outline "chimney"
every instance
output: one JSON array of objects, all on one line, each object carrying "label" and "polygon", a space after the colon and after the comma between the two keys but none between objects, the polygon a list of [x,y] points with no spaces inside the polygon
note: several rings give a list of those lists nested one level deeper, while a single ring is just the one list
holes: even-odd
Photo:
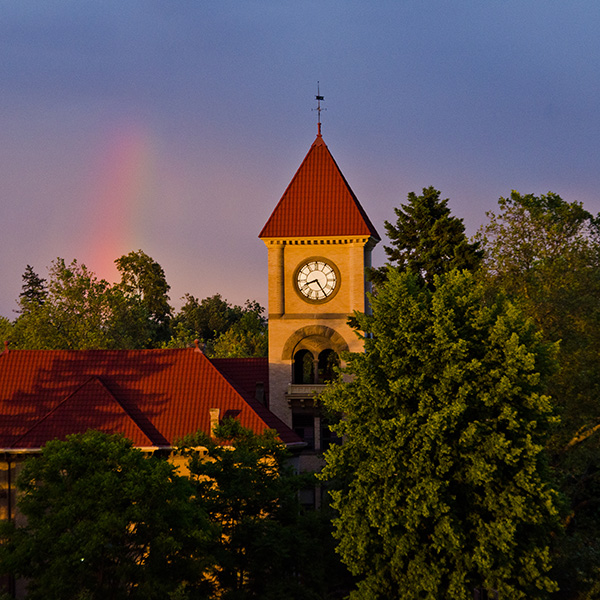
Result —
[{"label": "chimney", "polygon": [[220,421],[220,408],[209,408],[210,420],[210,437],[215,437],[215,430],[218,426]]}]

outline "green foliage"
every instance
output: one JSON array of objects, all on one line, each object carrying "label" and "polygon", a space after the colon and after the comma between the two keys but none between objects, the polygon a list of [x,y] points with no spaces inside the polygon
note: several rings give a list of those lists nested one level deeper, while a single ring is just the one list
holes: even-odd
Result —
[{"label": "green foliage", "polygon": [[562,431],[569,436],[599,416],[596,399],[600,391],[600,372],[597,367],[600,350],[600,247],[598,235],[598,223],[578,202],[568,203],[555,194],[537,197],[513,192],[510,198],[499,200],[500,214],[488,213],[490,222],[480,230],[479,236],[487,253],[483,275],[491,287],[510,293],[519,300],[522,309],[533,319],[549,341],[560,341],[559,370],[551,380],[549,390],[564,409]]},{"label": "green foliage", "polygon": [[[465,235],[462,219],[452,216],[447,205],[448,199],[441,200],[439,191],[432,187],[423,189],[422,195],[418,196],[412,191],[408,196],[408,202],[395,209],[397,220],[395,225],[386,220],[385,227],[391,245],[384,248],[390,265],[399,271],[413,274],[423,278],[429,286],[433,284],[435,276],[456,269],[476,270],[482,258],[482,253],[477,242],[471,244]],[[381,284],[386,278],[387,266],[372,273],[373,282]]]},{"label": "green foliage", "polygon": [[264,315],[265,309],[257,302],[247,301],[238,320],[214,340],[212,351],[214,357],[224,358],[263,357],[268,355],[268,330],[267,321]]},{"label": "green foliage", "polygon": [[511,197],[499,199],[499,214],[489,213],[489,222],[478,234],[487,254],[481,275],[489,287],[512,294],[524,312],[533,319],[548,341],[559,341],[558,370],[547,382],[547,389],[561,413],[562,424],[549,441],[553,466],[568,502],[564,535],[557,540],[555,555],[557,577],[562,591],[557,597],[572,599],[595,598],[600,592],[596,582],[600,580],[600,549],[597,544],[600,533],[600,410],[598,404],[600,389],[600,265],[599,222],[577,202],[567,202],[553,192],[539,197],[512,192]]},{"label": "green foliage", "polygon": [[230,304],[218,294],[200,301],[192,295],[186,294],[185,303],[174,319],[174,335],[165,347],[186,347],[192,345],[196,338],[203,344],[204,352],[209,356],[222,358],[267,356],[268,333],[267,322],[264,316],[264,309],[258,302],[247,300],[244,307]]},{"label": "green foliage", "polygon": [[189,500],[193,489],[186,480],[176,475],[173,467],[165,459],[146,456],[122,437],[90,432],[85,434],[68,436],[67,441],[51,441],[43,449],[40,456],[27,460],[18,480],[20,510],[27,520],[26,526],[4,528],[5,541],[0,550],[1,570],[29,578],[27,599],[58,598],[62,600],[120,598],[148,600],[162,600],[180,592],[185,581],[186,598],[206,598],[210,586],[204,579],[203,572],[211,561],[206,552],[211,536],[211,528],[203,514]]},{"label": "green foliage", "polygon": [[4,342],[12,338],[12,333],[13,327],[11,322],[7,318],[0,316],[0,344],[2,344],[0,347],[2,351]]},{"label": "green foliage", "polygon": [[325,598],[336,582],[334,574],[340,568],[327,541],[330,533],[322,514],[302,513],[298,501],[298,490],[315,484],[313,475],[299,476],[290,468],[288,451],[271,430],[259,435],[241,427],[237,420],[227,419],[216,429],[214,440],[200,434],[186,438],[181,445],[181,453],[189,459],[190,476],[195,488],[196,499],[222,534],[215,550],[216,564],[213,572],[218,585],[218,597],[225,599],[259,599],[264,600]]},{"label": "green foliage", "polygon": [[217,293],[200,301],[191,294],[185,294],[185,302],[175,319],[176,325],[181,325],[191,339],[200,339],[203,343],[211,342],[230,327],[239,318],[241,311],[240,307],[233,307]]},{"label": "green foliage", "polygon": [[144,454],[123,437],[95,432],[70,436],[64,441],[50,441],[38,456],[27,459],[18,480],[18,510],[26,519],[26,524],[4,523],[0,528],[0,573],[29,578],[28,600],[54,598],[79,600],[101,598],[159,600],[204,600],[209,598],[277,600],[281,598],[319,600],[339,598],[348,574],[334,554],[329,513],[300,510],[297,490],[316,484],[313,475],[298,475],[290,468],[288,452],[271,431],[258,436],[240,426],[236,420],[225,420],[212,440],[201,434],[188,437],[181,445],[180,454],[186,458],[183,475],[163,457]]},{"label": "green foliage", "polygon": [[43,302],[32,301],[21,297],[21,315],[16,319],[11,337],[12,347],[28,349],[69,349],[132,348],[147,347],[150,342],[150,331],[143,307],[138,303],[128,301],[121,290],[98,278],[84,265],[80,265],[75,259],[69,266],[59,257],[51,266]]},{"label": "green foliage", "polygon": [[19,296],[19,301],[22,310],[27,310],[28,307],[32,305],[41,305],[45,302],[47,295],[47,291],[45,285],[45,279],[39,277],[34,271],[32,266],[28,264],[22,277],[23,279],[22,291]]},{"label": "green foliage", "polygon": [[170,322],[172,315],[172,308],[169,304],[168,292],[170,288],[166,280],[164,272],[161,266],[141,250],[132,252],[117,259],[115,263],[121,275],[121,280],[119,287],[125,297],[131,301],[139,302],[147,314],[152,330],[151,336],[153,346],[169,339],[170,335]]},{"label": "green foliage", "polygon": [[377,599],[470,600],[476,587],[498,590],[501,599],[545,598],[557,587],[549,575],[551,534],[557,524],[557,494],[550,484],[543,444],[554,421],[549,398],[541,394],[543,379],[552,366],[552,347],[542,343],[532,324],[524,319],[512,303],[488,293],[470,274],[453,272],[435,279],[431,288],[418,277],[389,270],[389,280],[373,299],[373,316],[356,315],[362,329],[370,333],[365,342],[365,354],[348,354],[346,372],[353,376],[351,381],[336,383],[321,397],[326,408],[345,416],[334,429],[345,441],[327,451],[324,478],[336,478],[340,487],[332,493],[339,554],[360,582],[352,598]]},{"label": "green foliage", "polygon": [[168,295],[169,288],[162,267],[141,250],[122,256],[115,261],[122,280],[114,285],[100,279],[84,265],[74,260],[68,266],[62,258],[56,259],[49,270],[48,281],[38,276],[29,264],[23,275],[23,287],[19,299],[20,313],[13,323],[5,319],[0,320],[0,334],[16,349],[110,349],[177,348],[191,346],[196,338],[202,342],[207,355],[218,357],[250,357],[267,355],[267,323],[262,305],[248,300],[244,306],[231,305],[218,294],[200,301],[191,295],[185,294],[185,304],[174,318]]}]

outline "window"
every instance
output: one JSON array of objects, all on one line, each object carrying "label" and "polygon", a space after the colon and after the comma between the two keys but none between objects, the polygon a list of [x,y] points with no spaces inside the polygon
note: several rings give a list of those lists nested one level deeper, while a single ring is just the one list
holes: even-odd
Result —
[{"label": "window", "polygon": [[312,410],[309,413],[300,409],[298,410],[293,410],[292,415],[292,428],[296,434],[300,436],[303,441],[307,443],[308,449],[314,449],[315,445],[315,435],[314,416]]},{"label": "window", "polygon": [[321,352],[318,357],[318,383],[321,384],[327,383],[333,381],[335,377],[335,368],[339,366],[339,358],[335,351],[327,349]]},{"label": "window", "polygon": [[295,384],[310,384],[314,383],[314,361],[313,356],[309,350],[301,350],[296,353],[294,357],[292,382]]}]

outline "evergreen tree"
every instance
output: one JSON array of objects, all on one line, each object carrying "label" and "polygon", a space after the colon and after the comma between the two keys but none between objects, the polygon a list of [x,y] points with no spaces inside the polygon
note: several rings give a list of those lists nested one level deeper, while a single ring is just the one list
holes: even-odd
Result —
[{"label": "evergreen tree", "polygon": [[[470,243],[465,234],[462,219],[452,216],[448,205],[448,199],[441,200],[439,191],[432,187],[423,189],[422,195],[418,196],[412,191],[408,196],[408,202],[395,209],[397,219],[395,224],[385,221],[385,227],[391,245],[384,247],[390,265],[399,271],[415,274],[423,278],[429,286],[433,284],[434,277],[454,269],[476,270],[483,256],[478,243]],[[387,268],[383,268],[372,272],[373,281],[380,284],[385,281]]]},{"label": "evergreen tree", "polygon": [[41,305],[45,302],[47,295],[47,291],[45,285],[46,280],[38,276],[34,271],[32,266],[28,264],[22,277],[23,281],[22,290],[19,296],[19,303],[21,307],[21,311],[26,311],[32,306],[37,306]]},{"label": "evergreen tree", "polygon": [[557,524],[557,494],[549,482],[543,443],[554,420],[549,398],[541,394],[542,378],[552,366],[552,347],[542,343],[532,324],[524,320],[515,306],[500,297],[489,296],[472,274],[454,272],[434,279],[432,289],[416,276],[389,271],[389,280],[373,299],[373,316],[356,315],[362,330],[369,332],[364,353],[348,355],[346,371],[353,379],[333,385],[321,398],[326,408],[344,416],[333,429],[345,442],[327,451],[324,478],[338,480],[339,488],[332,493],[337,516],[334,522],[342,559],[360,581],[351,599],[471,600],[477,587],[499,591],[499,597],[514,600],[545,597],[557,587],[548,573],[551,535]]}]

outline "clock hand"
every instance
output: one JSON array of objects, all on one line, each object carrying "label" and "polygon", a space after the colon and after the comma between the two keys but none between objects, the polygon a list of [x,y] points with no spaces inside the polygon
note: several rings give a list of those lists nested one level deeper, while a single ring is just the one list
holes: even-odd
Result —
[{"label": "clock hand", "polygon": [[314,283],[318,283],[317,284],[323,293],[325,293],[325,291],[320,283],[321,282],[317,279],[315,279],[307,283],[307,285]]}]

